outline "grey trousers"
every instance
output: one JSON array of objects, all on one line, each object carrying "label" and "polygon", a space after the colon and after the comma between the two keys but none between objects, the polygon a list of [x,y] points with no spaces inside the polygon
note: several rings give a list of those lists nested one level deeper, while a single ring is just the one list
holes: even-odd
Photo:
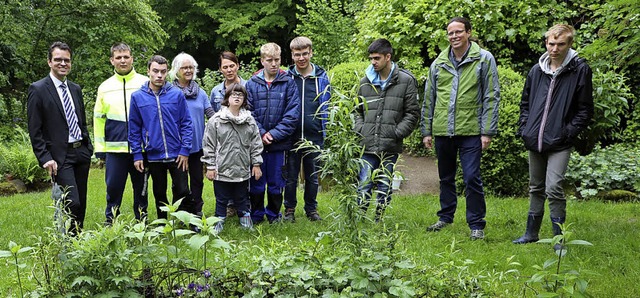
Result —
[{"label": "grey trousers", "polygon": [[540,153],[529,150],[529,169],[530,179],[529,186],[530,206],[529,213],[538,216],[544,216],[544,209],[545,197],[549,200],[550,217],[557,217],[566,218],[566,200],[563,188],[563,183],[569,160],[573,147],[562,151]]}]

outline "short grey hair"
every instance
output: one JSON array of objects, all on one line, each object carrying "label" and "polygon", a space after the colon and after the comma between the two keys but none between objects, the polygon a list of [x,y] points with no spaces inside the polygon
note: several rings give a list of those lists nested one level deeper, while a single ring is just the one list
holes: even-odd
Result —
[{"label": "short grey hair", "polygon": [[194,71],[193,79],[194,81],[197,77],[198,69],[198,64],[194,58],[190,55],[183,52],[182,52],[176,56],[173,60],[171,65],[171,69],[169,72],[169,76],[173,79],[177,79],[177,74],[180,68],[184,62],[191,62],[195,68]]}]

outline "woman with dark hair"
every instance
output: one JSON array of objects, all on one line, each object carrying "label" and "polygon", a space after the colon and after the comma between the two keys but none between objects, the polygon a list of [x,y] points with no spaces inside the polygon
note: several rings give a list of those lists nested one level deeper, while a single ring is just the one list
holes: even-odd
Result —
[{"label": "woman with dark hair", "polygon": [[226,89],[233,84],[239,84],[242,86],[246,86],[246,81],[238,76],[239,64],[238,60],[235,54],[228,51],[224,51],[219,58],[219,70],[223,75],[225,79],[224,81],[213,88],[211,92],[210,99],[211,105],[216,113],[221,109],[221,102],[225,95]]},{"label": "woman with dark hair", "polygon": [[204,202],[202,198],[203,180],[203,167],[200,159],[203,155],[202,146],[202,140],[204,132],[205,120],[205,115],[208,119],[213,116],[214,112],[208,99],[205,91],[199,86],[195,80],[198,72],[198,65],[194,58],[190,55],[185,53],[179,53],[173,60],[171,69],[169,73],[170,77],[173,78],[173,85],[181,89],[185,96],[192,122],[192,146],[188,160],[189,182],[192,198],[192,206],[185,206],[185,208],[194,214],[201,215]]},{"label": "woman with dark hair", "polygon": [[262,175],[261,169],[263,145],[257,124],[251,114],[247,109],[247,93],[244,87],[238,83],[229,86],[221,103],[221,109],[207,122],[203,145],[204,155],[201,160],[206,166],[206,177],[213,182],[216,201],[215,216],[220,219],[215,226],[215,230],[219,233],[222,229],[227,214],[226,209],[229,202],[233,202],[240,216],[240,223],[243,228],[251,229],[253,225],[250,214],[249,192],[249,180],[252,176],[258,180]]}]

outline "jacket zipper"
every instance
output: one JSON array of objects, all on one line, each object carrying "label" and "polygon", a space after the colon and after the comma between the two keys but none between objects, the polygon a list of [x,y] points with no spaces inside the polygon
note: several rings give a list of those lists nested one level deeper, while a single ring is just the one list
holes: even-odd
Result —
[{"label": "jacket zipper", "polygon": [[549,89],[547,94],[540,127],[538,134],[538,152],[542,152],[543,141],[544,129],[545,129],[549,111],[552,94],[555,87],[556,80],[557,76],[553,76],[550,83]]},{"label": "jacket zipper", "polygon": [[[125,125],[127,136],[128,134],[128,113],[127,106],[126,87],[126,78],[123,77],[123,100],[125,115]],[[130,145],[128,141],[127,142],[127,152],[130,153],[131,153]]]},{"label": "jacket zipper", "polygon": [[304,140],[304,120],[306,115],[305,114],[305,106],[304,108],[305,102],[305,85],[306,79],[304,76],[300,76],[302,77],[302,94],[300,98],[301,98],[301,140]]},{"label": "jacket zipper", "polygon": [[154,93],[156,99],[160,124],[160,126],[163,142],[165,157],[167,159],[169,158],[168,153],[166,138],[163,121],[162,113],[160,105],[160,100],[159,95]]}]

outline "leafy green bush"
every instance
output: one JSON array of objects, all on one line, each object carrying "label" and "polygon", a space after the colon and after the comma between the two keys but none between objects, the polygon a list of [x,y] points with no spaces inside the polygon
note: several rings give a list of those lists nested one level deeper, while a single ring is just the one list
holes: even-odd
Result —
[{"label": "leafy green bush", "polygon": [[[593,69],[593,87],[594,113],[593,120],[589,127],[579,135],[579,141],[585,145],[579,147],[576,146],[577,151],[583,155],[590,153],[597,143],[604,139],[613,140],[618,140],[622,138],[622,132],[620,129],[621,118],[626,114],[629,106],[628,103],[632,101],[634,97],[626,83],[627,79],[624,75],[613,71],[602,72],[598,69]],[[632,121],[627,128],[625,134],[627,140],[635,140],[638,135],[637,127],[638,123]],[[584,149],[584,153],[579,151]],[[640,112],[633,112],[637,114]]]},{"label": "leafy green bush", "polygon": [[370,63],[363,61],[360,62],[350,62],[340,63],[328,71],[332,89],[335,90],[348,97],[356,97],[360,81],[364,76],[365,70]]},{"label": "leafy green bush", "polygon": [[38,162],[32,151],[30,141],[28,135],[20,128],[16,126],[15,130],[20,137],[13,141],[7,142],[0,144],[0,174],[5,175],[9,175],[16,179],[20,179],[26,184],[31,184],[46,181],[48,178],[47,172],[39,166]]},{"label": "leafy green bush", "polygon": [[587,199],[596,197],[604,192],[615,190],[625,190],[630,191],[636,194],[640,193],[640,161],[638,157],[640,154],[640,148],[634,145],[622,144],[617,144],[604,148],[596,148],[589,156],[580,156],[576,153],[572,154],[566,175],[566,182],[576,188],[576,196]]}]

